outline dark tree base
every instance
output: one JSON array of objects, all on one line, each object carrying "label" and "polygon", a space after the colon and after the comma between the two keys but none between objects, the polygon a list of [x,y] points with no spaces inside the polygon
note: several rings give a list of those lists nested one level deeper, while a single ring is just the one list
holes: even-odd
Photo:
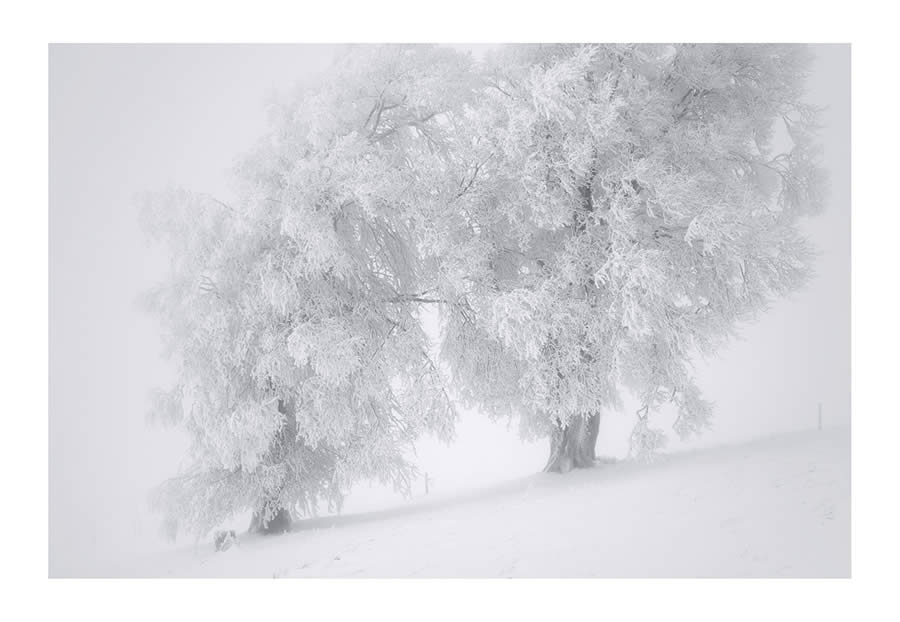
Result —
[{"label": "dark tree base", "polygon": [[589,468],[595,465],[596,458],[595,449],[599,431],[600,417],[599,413],[591,415],[573,418],[566,427],[557,427],[551,436],[551,445],[550,456],[543,472],[565,473],[575,468]]},{"label": "dark tree base", "polygon": [[266,524],[262,524],[262,512],[254,513],[250,523],[249,532],[269,535],[285,533],[291,531],[292,521],[289,511],[281,507],[276,513],[270,521]]}]

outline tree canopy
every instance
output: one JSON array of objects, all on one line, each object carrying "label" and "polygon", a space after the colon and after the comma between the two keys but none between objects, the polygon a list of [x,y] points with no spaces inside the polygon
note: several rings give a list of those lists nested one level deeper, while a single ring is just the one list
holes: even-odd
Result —
[{"label": "tree canopy", "polygon": [[[714,351],[742,320],[753,318],[769,301],[801,286],[808,274],[811,252],[798,229],[798,218],[820,209],[824,183],[812,140],[816,112],[803,102],[803,83],[810,59],[803,45],[542,45],[510,47],[499,52],[483,70],[485,83],[470,116],[479,180],[461,201],[469,230],[464,234],[467,282],[449,285],[446,297],[452,299],[444,351],[468,397],[492,413],[519,412],[527,431],[545,435],[573,420],[618,404],[621,387],[637,393],[642,405],[632,441],[636,453],[653,451],[665,437],[649,425],[649,413],[666,400],[678,405],[675,431],[683,437],[707,427],[712,411],[690,374],[690,356]],[[448,273],[457,271],[455,257],[448,257]]]},{"label": "tree canopy", "polygon": [[311,511],[320,500],[339,507],[342,493],[358,477],[374,477],[406,490],[414,470],[405,453],[424,429],[449,438],[454,414],[417,313],[429,282],[429,268],[420,251],[420,205],[428,201],[442,171],[430,162],[449,128],[446,113],[456,107],[471,75],[466,58],[449,50],[427,47],[361,47],[345,53],[320,89],[302,91],[278,109],[270,132],[236,170],[241,202],[230,206],[210,196],[174,191],[146,199],[147,229],[169,246],[171,277],[148,298],[165,325],[168,350],[178,366],[178,384],[160,395],[152,412],[159,419],[185,426],[192,440],[190,470],[164,484],[157,495],[173,526],[204,533],[238,510],[253,509],[269,520],[282,508]]}]

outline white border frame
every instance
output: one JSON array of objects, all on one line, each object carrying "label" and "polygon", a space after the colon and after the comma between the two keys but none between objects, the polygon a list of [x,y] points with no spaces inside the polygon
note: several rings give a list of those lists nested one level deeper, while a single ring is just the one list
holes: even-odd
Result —
[{"label": "white border frame", "polygon": [[[896,579],[897,527],[894,447],[898,439],[893,390],[897,329],[894,289],[898,227],[896,200],[891,190],[897,128],[896,21],[875,2],[855,2],[829,8],[823,3],[756,0],[742,4],[718,2],[581,3],[559,0],[529,10],[524,3],[459,0],[437,6],[422,1],[301,3],[260,0],[250,3],[157,0],[151,3],[98,1],[20,3],[5,10],[2,41],[4,49],[3,158],[6,224],[2,227],[3,311],[3,377],[6,430],[3,452],[4,498],[9,504],[3,559],[5,611],[20,607],[29,617],[151,620],[201,618],[250,620],[270,616],[372,619],[457,619],[461,617],[550,620],[566,617],[729,619],[845,619],[871,611],[888,620],[897,606],[889,591]],[[275,583],[260,582],[115,580],[47,580],[47,230],[47,43],[79,41],[179,42],[198,41],[256,42],[413,41],[473,42],[536,41],[796,41],[852,42],[853,230],[852,234],[853,580],[837,580],[511,580],[310,580]]]}]

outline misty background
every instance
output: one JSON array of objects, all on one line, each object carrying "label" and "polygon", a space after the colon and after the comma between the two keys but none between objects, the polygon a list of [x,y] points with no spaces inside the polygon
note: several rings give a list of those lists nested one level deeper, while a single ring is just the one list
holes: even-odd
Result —
[{"label": "misty background", "polygon": [[[134,194],[178,185],[229,200],[231,164],[267,130],[267,104],[276,92],[322,76],[336,47],[324,45],[51,45],[50,50],[50,436],[50,575],[111,574],[134,556],[172,547],[158,535],[159,518],[147,509],[148,490],[177,471],[188,445],[181,433],[146,424],[149,390],[172,382],[172,369],[161,356],[159,324],[136,306],[137,297],[165,275],[166,257],[147,243],[138,223]],[[671,433],[668,451],[727,443],[814,428],[820,402],[825,426],[850,425],[850,45],[815,45],[816,62],[808,86],[808,101],[823,107],[822,153],[832,187],[826,210],[804,226],[819,253],[814,280],[802,292],[775,302],[759,322],[741,327],[741,337],[711,359],[696,361],[698,384],[715,404],[714,430],[685,444]],[[547,440],[534,443],[520,441],[516,421],[491,422],[476,411],[462,411],[451,446],[427,437],[416,443],[417,463],[428,475],[432,494],[443,494],[525,476],[541,470],[548,453]],[[604,412],[597,454],[624,457],[636,407],[628,400],[622,412]],[[383,487],[360,485],[349,494],[343,512],[358,512],[404,503],[402,498]],[[463,45],[476,57],[491,45]],[[424,495],[424,481],[418,481],[414,495]],[[669,430],[665,412],[655,422]]]}]

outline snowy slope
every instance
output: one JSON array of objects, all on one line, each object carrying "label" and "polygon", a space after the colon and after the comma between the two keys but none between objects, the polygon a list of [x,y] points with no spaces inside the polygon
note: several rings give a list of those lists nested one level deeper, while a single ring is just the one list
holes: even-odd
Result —
[{"label": "snowy slope", "polygon": [[668,456],[649,464],[620,463],[562,475],[542,474],[463,496],[417,500],[388,511],[317,519],[301,523],[293,534],[263,538],[242,535],[240,545],[224,553],[214,553],[208,543],[143,560],[122,572],[146,576],[376,577],[842,577],[850,574],[850,446],[848,429],[832,429]]}]

